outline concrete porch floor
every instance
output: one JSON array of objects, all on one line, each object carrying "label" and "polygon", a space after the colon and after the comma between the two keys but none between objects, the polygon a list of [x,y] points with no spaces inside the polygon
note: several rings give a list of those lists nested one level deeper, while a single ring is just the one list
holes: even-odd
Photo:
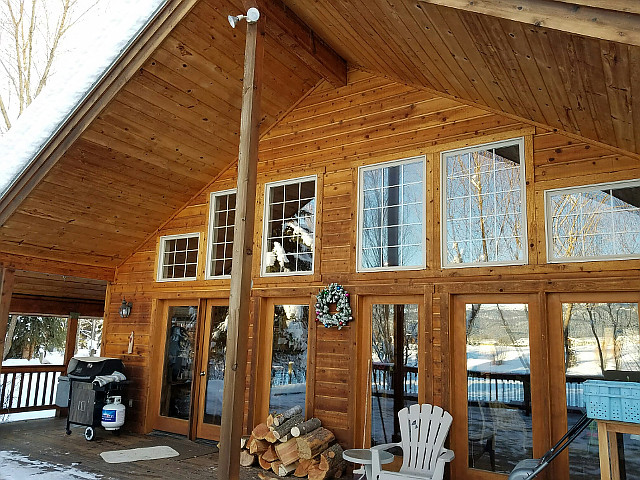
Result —
[{"label": "concrete porch floor", "polygon": [[[72,435],[65,435],[65,419],[50,418],[0,424],[0,480],[21,480],[21,478],[111,480],[134,479],[162,479],[217,478],[218,452],[214,445],[193,442],[169,435],[142,435],[123,432],[120,436],[96,428],[96,438],[90,442],[84,439],[84,427],[72,427]],[[178,452],[179,456],[170,458],[114,464],[108,464],[100,457],[101,452],[107,451],[156,446],[168,445]],[[260,469],[241,468],[240,480],[257,480]],[[16,466],[24,466],[24,474],[17,473]]]}]

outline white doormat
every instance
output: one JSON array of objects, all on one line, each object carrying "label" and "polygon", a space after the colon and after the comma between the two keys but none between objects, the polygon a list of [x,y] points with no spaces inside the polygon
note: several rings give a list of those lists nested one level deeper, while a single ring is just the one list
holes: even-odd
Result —
[{"label": "white doormat", "polygon": [[174,457],[180,455],[177,451],[168,446],[153,446],[155,447],[138,448],[103,452],[100,454],[106,463],[121,463],[138,461],[143,460],[151,460]]}]

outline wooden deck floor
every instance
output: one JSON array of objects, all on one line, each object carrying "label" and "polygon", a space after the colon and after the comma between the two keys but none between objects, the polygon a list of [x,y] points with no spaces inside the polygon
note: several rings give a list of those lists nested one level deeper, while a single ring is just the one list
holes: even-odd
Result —
[{"label": "wooden deck floor", "polygon": [[[97,435],[95,440],[88,442],[83,438],[84,427],[72,428],[72,435],[65,435],[65,419],[41,419],[26,421],[0,424],[0,452],[11,452],[14,457],[45,463],[44,468],[50,468],[50,475],[40,473],[39,478],[83,478],[79,476],[56,476],[57,468],[70,468],[91,474],[97,478],[107,480],[134,479],[138,480],[155,479],[183,479],[202,478],[217,479],[218,452],[216,446],[193,442],[180,438],[164,435],[140,435],[124,433],[118,436],[100,429],[96,429]],[[106,451],[155,446],[166,445],[176,450],[180,455],[172,458],[115,464],[106,464],[99,453]],[[240,480],[258,480],[258,469],[241,468]],[[3,465],[3,459],[0,455],[0,479],[13,478],[8,475],[9,465]],[[5,459],[9,455],[3,454]]]}]

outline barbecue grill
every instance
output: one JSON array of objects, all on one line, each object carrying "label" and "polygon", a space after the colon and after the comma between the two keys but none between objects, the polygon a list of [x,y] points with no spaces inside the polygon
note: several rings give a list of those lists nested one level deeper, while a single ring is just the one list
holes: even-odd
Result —
[{"label": "barbecue grill", "polygon": [[93,440],[95,433],[94,428],[101,425],[102,409],[107,402],[107,398],[115,393],[120,396],[124,386],[129,382],[125,380],[119,381],[110,381],[115,372],[124,373],[124,364],[120,359],[100,357],[73,357],[69,363],[67,376],[69,384],[68,403],[69,411],[66,424],[66,433],[71,434],[70,428],[72,424],[86,427],[84,434],[86,440]]}]

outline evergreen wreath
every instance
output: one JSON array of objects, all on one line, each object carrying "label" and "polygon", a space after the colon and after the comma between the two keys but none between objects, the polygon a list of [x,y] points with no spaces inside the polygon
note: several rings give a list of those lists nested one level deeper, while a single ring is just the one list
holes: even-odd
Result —
[{"label": "evergreen wreath", "polygon": [[[349,293],[340,285],[336,283],[331,283],[317,294],[317,301],[315,306],[316,310],[316,321],[321,322],[326,328],[337,326],[339,330],[350,321],[353,320],[352,316],[352,311],[349,302]],[[336,304],[336,313],[333,314],[329,313],[331,304]]]}]

